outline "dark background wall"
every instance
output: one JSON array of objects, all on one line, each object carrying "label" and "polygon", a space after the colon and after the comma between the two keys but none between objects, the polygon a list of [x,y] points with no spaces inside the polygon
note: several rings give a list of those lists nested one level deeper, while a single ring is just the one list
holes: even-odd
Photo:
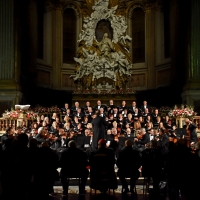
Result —
[{"label": "dark background wall", "polygon": [[[45,106],[57,105],[60,107],[62,107],[66,101],[71,104],[72,98],[72,91],[52,90],[54,89],[38,87],[36,80],[36,74],[37,74],[33,52],[29,29],[29,15],[28,11],[29,1],[20,0],[16,5],[16,16],[18,27],[19,38],[21,43],[20,47],[21,55],[21,74],[20,72],[21,89],[23,96],[21,103],[24,104],[30,104],[34,106],[39,104]],[[174,73],[174,78],[171,85],[167,87],[152,89],[154,90],[137,91],[137,99],[138,105],[142,104],[143,100],[147,100],[149,104],[156,107],[167,106],[173,106],[176,104],[181,104],[181,92],[186,80],[186,76],[185,72],[187,67],[187,49],[189,34],[189,25],[190,15],[188,5],[188,1],[183,1],[177,0],[178,6],[178,12],[175,20],[177,25],[175,29],[171,31],[173,37],[176,38],[175,43],[173,46],[176,49],[171,51],[172,65],[172,73]]]}]

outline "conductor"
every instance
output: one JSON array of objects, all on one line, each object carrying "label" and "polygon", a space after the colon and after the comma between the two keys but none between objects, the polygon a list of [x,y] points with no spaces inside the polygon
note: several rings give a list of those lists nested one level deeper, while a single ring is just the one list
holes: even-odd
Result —
[{"label": "conductor", "polygon": [[99,116],[99,111],[97,111],[93,114],[92,118],[93,132],[92,145],[93,149],[97,149],[98,147],[98,142],[100,139],[104,139],[105,137],[105,127],[109,125],[108,124],[104,118],[104,117]]}]

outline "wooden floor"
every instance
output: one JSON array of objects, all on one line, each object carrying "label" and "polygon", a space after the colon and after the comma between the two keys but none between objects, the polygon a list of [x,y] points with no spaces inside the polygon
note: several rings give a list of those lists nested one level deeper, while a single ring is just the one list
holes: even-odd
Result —
[{"label": "wooden floor", "polygon": [[137,192],[137,198],[134,198],[129,192],[127,196],[123,196],[121,193],[121,186],[117,187],[119,188],[113,192],[114,191],[110,191],[110,195],[107,191],[107,194],[101,194],[98,190],[95,196],[95,193],[92,189],[92,193],[90,195],[90,189],[87,185],[86,188],[86,194],[80,196],[78,193],[78,187],[76,186],[70,186],[68,191],[69,193],[67,199],[66,197],[62,195],[62,187],[60,186],[55,186],[54,189],[54,193],[56,193],[50,196],[52,196],[52,200],[66,200],[64,199],[73,200],[119,200],[124,199],[131,200],[135,199],[140,200],[148,200],[148,193],[147,195],[143,195],[143,186],[140,185],[136,186]]}]

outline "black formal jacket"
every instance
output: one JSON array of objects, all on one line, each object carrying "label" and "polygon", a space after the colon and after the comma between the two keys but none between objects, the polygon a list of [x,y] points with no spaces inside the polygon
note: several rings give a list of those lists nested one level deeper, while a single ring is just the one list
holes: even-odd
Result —
[{"label": "black formal jacket", "polygon": [[94,156],[100,154],[104,154],[109,157],[109,163],[106,163],[114,168],[112,169],[114,170],[115,159],[115,155],[113,149],[102,147],[103,148],[98,148],[98,149],[92,152],[91,151],[90,159],[90,163],[92,163]]},{"label": "black formal jacket", "polygon": [[[141,108],[142,112],[146,111],[145,110],[144,105],[142,105]],[[148,105],[146,105],[146,109],[147,107],[150,113],[150,106]]]},{"label": "black formal jacket", "polygon": [[87,159],[87,154],[81,150],[75,147],[69,147],[69,148],[62,152],[59,162],[59,166],[61,167],[61,175],[73,175],[71,174],[75,175],[79,173],[83,172],[88,164]]},{"label": "black formal jacket", "polygon": [[147,133],[143,135],[145,136],[142,137],[142,139],[137,141],[137,144],[144,145],[150,142],[149,134]]},{"label": "black formal jacket", "polygon": [[[197,142],[198,140],[196,130],[197,126],[195,125],[197,124],[191,123],[188,128],[188,129],[190,132],[190,142]],[[186,125],[184,125],[183,128],[186,128]]]},{"label": "black formal jacket", "polygon": [[10,138],[8,134],[6,133],[2,135],[1,140],[2,146],[4,149],[6,141],[9,137]]},{"label": "black formal jacket", "polygon": [[[97,105],[92,109],[96,111],[96,110],[100,110],[98,108],[98,105]],[[104,108],[104,112],[105,110],[105,106],[104,105],[100,105],[100,108]]]},{"label": "black formal jacket", "polygon": [[[128,112],[129,113],[134,114],[135,112],[133,108],[133,106],[131,107],[129,107]],[[135,109],[137,108],[139,107],[135,107]]]},{"label": "black formal jacket", "polygon": [[158,142],[158,147],[163,154],[169,153],[168,152],[168,150],[169,138],[165,133],[160,139]]},{"label": "black formal jacket", "polygon": [[[110,179],[109,184],[109,188],[112,189],[116,189],[117,187],[117,180],[116,175],[114,169],[115,159],[115,155],[113,150],[109,148],[102,147],[96,150],[97,151],[92,152],[89,161],[90,159],[90,167],[91,165],[90,175],[91,185],[95,184],[96,180],[98,180],[100,172],[100,176],[104,176],[101,174],[101,170],[106,170],[108,175]],[[97,182],[96,184],[98,185]]]},{"label": "black formal jacket", "polygon": [[139,172],[138,170],[141,165],[141,159],[138,151],[135,150],[131,147],[133,146],[128,146],[124,147],[119,154],[116,164],[118,168],[119,168],[118,173],[126,175],[138,174]]},{"label": "black formal jacket", "polygon": [[103,117],[98,116],[92,120],[93,130],[93,135],[92,146],[93,148],[97,148],[98,144],[97,146],[99,140],[102,139],[106,138],[105,137],[105,127],[109,125],[108,124]]},{"label": "black formal jacket", "polygon": [[128,107],[126,106],[119,106],[118,109],[119,113],[122,113],[122,110],[123,112],[126,108],[128,111]]},{"label": "black formal jacket", "polygon": [[158,116],[161,117],[159,113],[158,115],[152,114],[152,116],[151,116],[154,124],[155,123],[157,122],[157,118]]}]

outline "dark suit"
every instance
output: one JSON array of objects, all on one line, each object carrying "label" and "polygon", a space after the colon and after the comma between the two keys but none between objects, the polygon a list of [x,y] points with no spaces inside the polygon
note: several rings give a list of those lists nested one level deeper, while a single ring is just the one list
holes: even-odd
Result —
[{"label": "dark suit", "polygon": [[77,148],[81,149],[82,151],[84,147],[84,135],[80,134],[79,133],[76,137]]},{"label": "dark suit", "polygon": [[[195,144],[198,140],[196,130],[197,127],[196,124],[192,123],[190,124],[189,125],[188,130],[190,133],[190,142],[195,142]],[[186,125],[185,125],[182,127],[186,129]]]},{"label": "dark suit", "polygon": [[86,112],[85,111],[85,116],[88,117],[88,123],[91,123],[92,119],[92,117],[93,111],[92,113]]},{"label": "dark suit", "polygon": [[126,108],[126,110],[129,109],[125,106],[119,106],[118,109],[119,113],[122,113]]},{"label": "dark suit", "polygon": [[132,116],[132,120],[133,118],[136,122],[140,116],[140,114],[139,113],[134,113]]},{"label": "dark suit", "polygon": [[100,113],[99,116],[105,118],[107,117],[106,113]]},{"label": "dark suit", "polygon": [[135,109],[138,107],[131,107],[128,109],[128,113],[134,114],[135,113]]},{"label": "dark suit", "polygon": [[57,169],[58,165],[58,158],[57,154],[48,147],[41,147],[38,152],[37,163],[35,171],[34,181],[36,185],[37,191],[35,191],[39,196],[43,194],[43,198],[40,199],[45,199],[45,195],[47,198],[50,192],[51,194],[53,191],[53,185],[55,181],[58,177],[58,173],[56,169]]},{"label": "dark suit", "polygon": [[86,106],[82,108],[83,112],[87,112],[89,107],[91,106]]},{"label": "dark suit", "polygon": [[[113,114],[113,108],[117,106],[112,105],[108,105],[107,108],[108,115]],[[109,108],[111,109],[108,109]]]},{"label": "dark suit", "polygon": [[37,141],[39,146],[40,145],[42,144],[42,143],[47,141],[48,140],[41,135],[42,134],[37,134],[35,138]]},{"label": "dark suit", "polygon": [[147,133],[145,134],[144,134],[142,138],[137,141],[136,144],[139,152],[140,150],[140,152],[143,151],[145,149],[145,145],[150,142],[149,134]]},{"label": "dark suit", "polygon": [[147,133],[143,135],[142,139],[138,140],[137,143],[143,145],[144,145],[150,142],[149,134]]},{"label": "dark suit", "polygon": [[109,157],[109,162],[108,164],[114,167],[115,161],[115,155],[113,150],[109,148],[105,148],[103,147],[101,148],[100,148],[96,150],[91,153],[90,161],[92,161],[93,157],[94,156],[98,154],[104,154]]},{"label": "dark suit", "polygon": [[66,114],[63,116],[67,116],[72,119],[73,119],[73,114]]},{"label": "dark suit", "polygon": [[[146,111],[145,110],[145,108],[143,104],[141,107],[142,112]],[[146,109],[147,107],[150,112],[150,106],[146,105]]]},{"label": "dark suit", "polygon": [[78,108],[79,107],[75,107],[75,106],[71,108],[71,111],[74,116],[77,112]]},{"label": "dark suit", "polygon": [[60,160],[59,159],[59,164],[61,168],[61,180],[63,187],[64,192],[67,193],[68,188],[67,177],[73,177],[71,178],[81,177],[81,186],[80,191],[84,191],[86,182],[87,181],[88,173],[89,173],[86,167],[88,165],[87,158],[87,154],[81,150],[75,147],[69,147],[69,148],[62,152]]},{"label": "dark suit", "polygon": [[160,139],[158,142],[158,147],[163,154],[169,153],[168,152],[168,150],[169,138],[165,133]]},{"label": "dark suit", "polygon": [[160,118],[161,116],[159,114],[155,115],[156,114],[152,114],[152,119],[153,123],[156,123],[158,115]]},{"label": "dark suit", "polygon": [[61,144],[61,140],[60,136],[55,140],[51,141],[51,146],[49,147],[53,150],[58,150],[59,149],[60,151]]},{"label": "dark suit", "polygon": [[[101,188],[107,189],[110,188],[111,189],[116,189],[117,187],[117,180],[114,169],[115,159],[115,155],[113,150],[109,148],[101,147],[100,148],[93,152],[91,152],[90,160],[91,172],[90,170],[91,185],[98,189]],[[100,181],[101,180],[103,180],[98,175],[102,176],[101,175],[102,170],[105,171],[110,181],[109,180],[109,185],[105,186],[109,188],[107,188],[104,188],[104,185],[100,184],[99,185],[98,177]]]},{"label": "dark suit", "polygon": [[119,113],[113,113],[113,116],[115,120],[117,120],[119,116],[118,117]]},{"label": "dark suit", "polygon": [[2,147],[5,148],[5,144],[7,139],[10,138],[9,134],[6,133],[2,135],[1,139]]},{"label": "dark suit", "polygon": [[92,120],[93,128],[93,135],[92,146],[93,148],[97,148],[98,144],[97,146],[99,140],[102,139],[104,139],[105,135],[105,128],[108,124],[107,123],[103,117],[98,116]]},{"label": "dark suit", "polygon": [[138,170],[141,165],[141,159],[138,151],[134,150],[131,146],[128,146],[124,148],[119,154],[116,164],[119,169],[118,170],[118,175],[122,183],[123,188],[126,190],[128,190],[128,186],[125,178],[128,177],[132,178],[131,179],[130,182],[131,186],[131,190],[133,190],[135,186],[135,184],[139,176],[139,172]]},{"label": "dark suit", "polygon": [[83,119],[85,115],[81,112],[82,113],[78,113],[78,111],[75,116],[77,116],[80,123],[81,122],[82,122]]},{"label": "dark suit", "polygon": [[95,111],[99,110],[100,108],[104,108],[105,111],[105,106],[101,105],[98,106],[97,104],[94,108]]}]

